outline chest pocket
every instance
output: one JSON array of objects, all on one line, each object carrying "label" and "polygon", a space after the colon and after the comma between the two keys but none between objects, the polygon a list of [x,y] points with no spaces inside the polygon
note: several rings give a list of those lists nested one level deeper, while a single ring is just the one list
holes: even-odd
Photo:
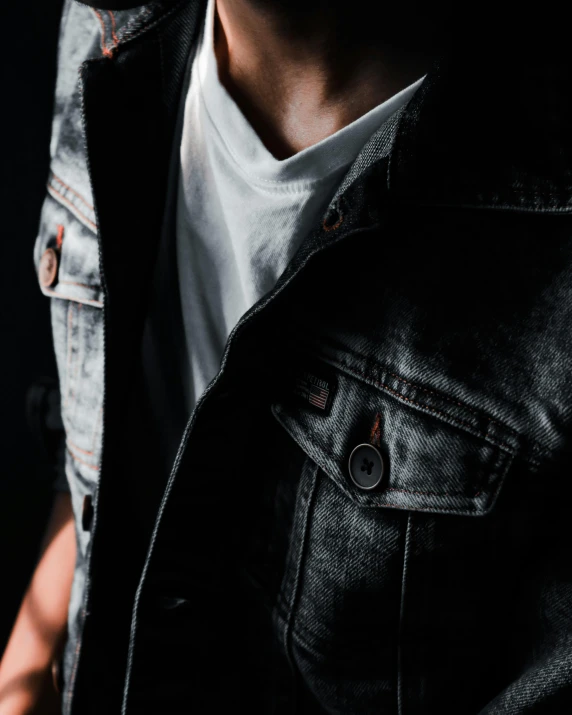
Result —
[{"label": "chest pocket", "polygon": [[[306,374],[302,391],[298,376],[293,379],[293,391],[299,397],[288,397],[273,404],[272,413],[302,449],[350,500],[360,506],[473,516],[485,515],[492,510],[518,446],[517,434],[496,420],[444,395],[413,384],[386,372],[372,371],[368,374],[352,365],[333,366],[314,362]],[[383,474],[378,486],[371,489],[359,488],[361,462],[349,464],[352,452],[362,444],[375,446],[381,456]],[[322,400],[331,401],[322,410],[307,391],[309,381],[328,393]],[[374,479],[379,466],[375,463],[370,465]],[[362,453],[367,461],[367,447]]]},{"label": "chest pocket", "polygon": [[[287,564],[275,610],[275,623],[290,656],[316,698],[328,712],[354,712],[348,704],[360,702],[360,712],[393,711],[396,698],[396,672],[403,608],[403,587],[410,531],[422,525],[415,558],[437,564],[431,553],[439,542],[447,573],[460,577],[470,560],[469,549],[460,545],[464,537],[472,550],[492,542],[484,517],[493,511],[518,447],[517,435],[496,420],[433,390],[415,385],[380,369],[363,370],[355,364],[314,361],[295,375],[283,397],[272,403],[273,416],[307,457],[299,483]],[[444,579],[432,595],[428,580],[421,579],[415,598],[446,604]],[[363,490],[358,484],[370,469],[373,483],[380,465],[372,458],[374,446],[383,463],[383,473],[377,487]],[[351,455],[362,444],[362,455],[350,464]],[[438,622],[441,616],[436,609],[428,619]],[[332,683],[331,672],[339,674]]]},{"label": "chest pocket", "polygon": [[52,332],[60,382],[62,418],[66,434],[67,460],[75,472],[79,472],[84,482],[93,482],[97,476],[99,467],[102,415],[103,380],[103,296],[99,272],[98,244],[92,206],[70,187],[52,176],[48,186],[49,193],[43,205],[39,234],[35,242],[34,257],[40,290],[51,299]]}]

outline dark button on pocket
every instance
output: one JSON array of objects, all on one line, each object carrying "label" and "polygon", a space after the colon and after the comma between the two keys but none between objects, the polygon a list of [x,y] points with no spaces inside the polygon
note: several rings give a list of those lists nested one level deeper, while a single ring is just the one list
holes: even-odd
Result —
[{"label": "dark button on pocket", "polygon": [[83,531],[90,531],[93,517],[93,504],[91,495],[85,495],[84,497],[82,511],[82,527]]},{"label": "dark button on pocket", "polygon": [[377,487],[382,481],[385,469],[384,461],[382,456],[376,448],[369,444],[360,444],[352,452],[349,459],[349,473],[352,480],[361,490],[371,490]]},{"label": "dark button on pocket", "polygon": [[43,287],[47,288],[53,285],[56,279],[58,270],[58,256],[54,248],[46,249],[41,258],[39,266],[39,279],[40,283]]}]

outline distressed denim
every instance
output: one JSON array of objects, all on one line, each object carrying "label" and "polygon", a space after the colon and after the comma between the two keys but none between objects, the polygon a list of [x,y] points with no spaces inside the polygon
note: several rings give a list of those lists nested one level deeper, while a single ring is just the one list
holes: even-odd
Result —
[{"label": "distressed denim", "polygon": [[[567,713],[572,707],[572,577],[569,524],[572,366],[572,166],[567,102],[561,94],[562,66],[498,67],[499,57],[476,61],[462,52],[439,59],[411,103],[368,142],[319,225],[308,236],[275,288],[243,317],[229,339],[219,372],[182,429],[172,473],[162,475],[158,453],[160,424],[149,422],[138,386],[141,336],[164,218],[171,153],[185,68],[205,4],[188,0],[117,12],[98,12],[68,0],[63,13],[50,174],[34,256],[40,277],[44,251],[54,249],[60,266],[55,281],[40,286],[50,302],[67,446],[65,467],[77,523],[78,556],[70,606],[63,709],[64,714],[211,712],[424,715],[542,715]],[[380,486],[364,492],[351,480],[347,463],[354,446],[375,443],[387,468]],[[328,409],[311,404],[295,386],[309,372],[328,386]],[[81,524],[85,495],[94,498],[94,520]],[[139,486],[153,508],[150,519],[138,512]],[[534,113],[526,109],[530,92],[539,96]]]}]

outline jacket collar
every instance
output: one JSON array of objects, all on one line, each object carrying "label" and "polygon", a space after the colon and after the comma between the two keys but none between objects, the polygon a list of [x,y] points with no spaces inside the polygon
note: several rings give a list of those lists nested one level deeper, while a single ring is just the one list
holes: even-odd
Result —
[{"label": "jacket collar", "polygon": [[[407,203],[557,214],[572,212],[572,139],[569,129],[572,123],[572,106],[566,88],[570,86],[571,64],[557,55],[540,58],[531,52],[508,51],[505,46],[503,51],[484,53],[456,50],[437,60],[423,84],[400,117],[390,157],[389,182],[394,197]],[[186,14],[200,15],[207,0],[158,0],[137,10],[102,14],[114,41],[112,55],[148,34],[166,24],[173,28],[162,37],[162,53],[177,58],[189,53],[191,36],[184,28]],[[179,72],[163,78],[163,101],[176,107],[181,86]]]},{"label": "jacket collar", "polygon": [[548,213],[572,212],[572,139],[571,134],[572,108],[569,96],[571,65],[555,55],[541,61],[519,54],[473,58],[454,53],[438,60],[402,116],[393,147],[390,166],[390,188],[404,201],[424,204]]}]

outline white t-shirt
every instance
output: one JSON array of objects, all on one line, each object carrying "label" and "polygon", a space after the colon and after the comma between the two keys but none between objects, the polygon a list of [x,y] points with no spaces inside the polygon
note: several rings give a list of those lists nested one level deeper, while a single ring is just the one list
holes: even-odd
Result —
[{"label": "white t-shirt", "polygon": [[409,101],[422,82],[422,78],[333,135],[287,159],[278,160],[272,156],[220,82],[214,50],[214,0],[209,0],[204,29],[191,67],[190,81],[180,122],[181,144],[172,169],[172,181],[165,228],[142,346],[142,383],[140,387],[144,411],[157,438],[153,441],[168,474],[185,425],[200,396],[219,369],[228,336],[243,314],[271,290],[306,236],[319,225],[345,174],[371,136],[397,111]]},{"label": "white t-shirt", "polygon": [[218,370],[228,336],[243,314],[273,287],[305,237],[321,220],[341,180],[367,140],[389,117],[409,100],[422,82],[422,78],[331,136],[285,160],[278,160],[269,152],[219,80],[214,45],[214,0],[209,0],[204,30],[194,61],[184,109],[176,215],[176,258],[184,335],[187,374],[182,376],[188,413]]}]

